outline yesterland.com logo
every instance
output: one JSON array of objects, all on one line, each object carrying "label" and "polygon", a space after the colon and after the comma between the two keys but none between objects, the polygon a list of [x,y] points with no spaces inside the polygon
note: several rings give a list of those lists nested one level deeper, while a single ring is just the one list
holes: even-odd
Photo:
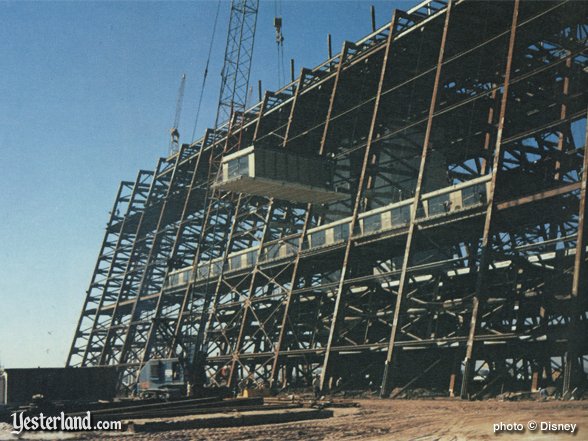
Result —
[{"label": "yesterland.com logo", "polygon": [[99,421],[94,427],[92,424],[91,414],[88,410],[84,416],[66,416],[63,411],[58,415],[54,416],[44,415],[42,412],[34,416],[25,415],[25,412],[16,412],[11,414],[13,428],[12,433],[18,435],[24,431],[79,431],[102,430],[121,430],[122,425],[120,421]]}]

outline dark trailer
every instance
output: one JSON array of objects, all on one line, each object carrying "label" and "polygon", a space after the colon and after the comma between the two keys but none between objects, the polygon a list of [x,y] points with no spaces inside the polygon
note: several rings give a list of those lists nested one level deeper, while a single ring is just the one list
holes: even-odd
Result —
[{"label": "dark trailer", "polygon": [[42,394],[46,399],[53,401],[82,401],[113,400],[116,390],[116,371],[111,367],[89,367],[71,368],[32,368],[6,369],[0,370],[0,405],[12,406],[29,403],[34,395]]}]

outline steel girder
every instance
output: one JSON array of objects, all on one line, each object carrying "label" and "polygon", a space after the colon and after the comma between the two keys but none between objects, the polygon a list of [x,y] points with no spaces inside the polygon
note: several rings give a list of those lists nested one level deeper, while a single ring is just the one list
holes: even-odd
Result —
[{"label": "steel girder", "polygon": [[[132,206],[125,216],[113,216],[105,238],[68,361],[72,366],[84,351],[90,356],[80,364],[119,363],[130,386],[137,368],[151,357],[188,356],[192,350],[207,350],[210,383],[234,386],[252,382],[262,387],[305,387],[318,372],[325,390],[340,376],[349,386],[379,388],[381,394],[395,396],[411,387],[429,387],[453,394],[460,383],[462,397],[476,397],[503,388],[530,388],[554,384],[569,394],[581,382],[588,352],[583,334],[586,329],[585,271],[586,157],[586,15],[577,11],[587,5],[568,2],[434,2],[406,11],[396,11],[390,23],[356,43],[345,42],[341,52],[314,69],[302,69],[300,77],[246,112],[232,114],[231,123],[209,132],[201,141],[184,148],[185,158],[175,159],[153,176],[151,202],[130,202],[133,185],[124,184],[114,208]],[[223,154],[251,144],[330,156],[336,160],[335,184],[349,193],[348,199],[322,207],[212,191],[209,187]],[[435,215],[428,213],[431,191],[488,178],[488,192],[471,208],[447,206]],[[411,209],[406,225],[366,231],[367,214],[407,200]],[[316,228],[347,219],[351,234],[322,248],[308,245]],[[259,246],[257,259],[238,271],[229,264],[235,252]],[[190,266],[194,269],[190,283],[178,289],[165,284],[174,269]],[[197,267],[216,258],[222,258],[222,272],[213,278],[198,278]],[[286,244],[295,252],[287,258],[267,259],[264,253],[277,244]],[[111,288],[95,282],[112,268]],[[142,203],[153,213],[145,224]],[[125,279],[125,265],[137,272]],[[465,39],[462,29],[472,29]]]}]

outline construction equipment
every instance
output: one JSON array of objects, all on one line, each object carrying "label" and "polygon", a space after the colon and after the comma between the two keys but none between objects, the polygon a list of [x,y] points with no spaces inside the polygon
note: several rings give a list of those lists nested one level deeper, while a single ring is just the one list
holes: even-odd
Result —
[{"label": "construction equipment", "polygon": [[[221,122],[226,121],[229,132],[238,130],[245,121],[249,81],[258,10],[258,0],[233,0],[231,4],[231,13],[222,73],[221,87],[214,129],[216,136],[220,135]],[[219,257],[214,254],[224,248],[225,235],[216,235],[218,229],[226,230],[226,202],[216,189],[209,185],[214,182],[221,167],[223,156],[239,148],[240,138],[215,145],[210,152],[210,162],[207,180],[207,190],[205,200],[210,202],[205,224],[200,237],[196,261],[204,255]],[[193,303],[189,300],[192,288],[188,286],[185,291],[182,309],[177,320],[172,346],[176,352],[169,355],[178,355],[188,360],[188,365],[193,367],[198,366],[197,358],[200,353],[204,336],[198,323],[189,324],[184,322],[184,308],[191,308]],[[208,285],[204,293],[205,297],[210,298],[212,291]],[[187,333],[184,328],[191,328]]]},{"label": "construction equipment", "polygon": [[174,119],[173,124],[170,130],[170,134],[169,155],[171,156],[179,151],[179,140],[180,136],[178,128],[183,104],[184,94],[185,89],[186,73],[182,74],[176,102],[175,118]]},{"label": "construction equipment", "polygon": [[[249,80],[258,10],[258,0],[232,0],[228,34],[221,79],[221,86],[215,121],[215,130],[219,129],[220,124],[224,121],[232,122],[236,115],[244,113],[247,105]],[[182,388],[187,396],[198,396],[206,381],[204,369],[206,354],[200,350],[201,340],[191,341],[182,337],[180,344],[182,348],[178,358],[158,359],[149,360],[138,376],[137,390],[145,396],[155,395],[169,397],[177,395]],[[214,181],[223,155],[227,149],[239,148],[237,144],[220,148],[212,152],[211,165],[208,176],[209,181]],[[185,74],[180,85],[174,125],[177,129],[183,96]],[[153,381],[152,371],[157,374],[157,378]],[[215,194],[209,194],[206,198],[214,198]],[[166,372],[161,372],[161,367],[165,368]],[[172,129],[172,144],[174,134]]]},{"label": "construction equipment", "polygon": [[207,382],[206,376],[204,368],[206,358],[206,354],[202,352],[196,352],[184,358],[154,358],[146,362],[139,374],[135,392],[142,399],[158,398],[168,399],[181,397],[179,396],[198,397],[203,396],[203,390]]},{"label": "construction equipment", "polygon": [[[154,272],[141,264],[134,273],[118,272],[114,278],[121,276],[126,280],[120,285],[99,282],[106,273],[99,267],[92,280],[67,362],[68,366],[116,365],[118,372],[118,390],[121,395],[135,392],[141,369],[150,359],[182,359],[182,369],[189,371],[188,379],[201,377],[201,370],[196,369],[201,339],[192,330],[193,323],[184,324],[184,311],[190,311],[189,290],[171,297],[161,295],[164,282],[175,267],[167,263],[181,261],[184,265],[194,259],[192,252],[198,247],[174,247],[176,237],[184,237],[197,242],[200,236],[193,234],[194,225],[201,222],[207,202],[213,195],[206,191],[193,193],[198,195],[181,210],[182,222],[167,224],[173,205],[146,204],[157,195],[171,195],[180,188],[184,191],[208,187],[208,183],[214,180],[224,152],[224,144],[214,142],[222,138],[222,123],[237,115],[242,119],[247,103],[249,77],[257,18],[258,0],[232,0],[231,11],[215,127],[209,138],[212,144],[198,142],[180,146],[179,155],[171,155],[160,162],[162,168],[171,162],[182,164],[183,170],[175,174],[173,180],[152,180],[154,173],[142,172],[135,183],[124,183],[112,213],[119,209],[127,211],[125,216],[112,215],[101,254],[106,254],[109,248],[133,234],[143,234],[151,226],[146,220],[154,215],[158,217],[160,225],[150,252],[146,255],[147,248],[135,246],[132,256],[133,261],[141,255],[150,268],[156,268],[156,262],[166,262],[165,268]],[[183,75],[178,93],[176,112],[169,146],[177,150],[179,143],[178,127],[184,92],[185,75]],[[183,148],[188,155],[201,154],[207,156],[201,163],[209,170],[192,174],[194,162],[179,162]],[[116,253],[107,262],[113,268],[126,268],[129,262],[125,255]],[[146,324],[140,318],[148,302],[155,318]],[[95,345],[96,331],[106,326],[110,326],[101,345]],[[138,223],[123,220],[134,216]],[[160,293],[158,297],[150,297],[151,291]],[[131,287],[141,279],[140,286]],[[116,323],[122,326],[111,326],[107,323]],[[113,298],[121,301],[112,303]],[[169,309],[171,301],[175,306]],[[235,130],[242,126],[238,123]]]},{"label": "construction equipment", "polygon": [[[143,173],[134,184],[125,181],[112,212],[128,213],[110,220],[68,362],[73,365],[112,364],[129,373],[123,384],[133,385],[138,370],[151,358],[180,358],[196,347],[207,353],[206,370],[210,384],[234,388],[247,380],[266,389],[308,389],[318,373],[323,391],[342,378],[347,388],[368,389],[383,396],[419,389],[444,390],[446,395],[467,397],[554,387],[565,397],[584,385],[588,346],[579,336],[586,334],[586,273],[588,160],[586,146],[586,102],[585,15],[587,4],[576,2],[446,2],[428,0],[407,11],[396,11],[392,20],[359,41],[343,43],[343,49],[316,67],[303,69],[296,82],[264,95],[262,102],[241,113],[234,111],[230,123],[210,129],[196,142],[148,175]],[[254,179],[241,156],[250,145],[256,149],[253,165],[257,167],[257,149],[282,149],[289,159],[316,155],[334,160],[333,188],[349,193],[348,199],[326,203],[292,203],[269,193],[261,196],[210,188],[224,162],[247,180]],[[472,29],[467,39],[458,29]]]},{"label": "construction equipment", "polygon": [[176,358],[172,359],[153,359],[148,361],[141,370],[139,376],[139,380],[137,384],[137,394],[142,398],[164,398],[166,399],[180,397],[184,392],[185,384],[185,371],[179,359]]}]

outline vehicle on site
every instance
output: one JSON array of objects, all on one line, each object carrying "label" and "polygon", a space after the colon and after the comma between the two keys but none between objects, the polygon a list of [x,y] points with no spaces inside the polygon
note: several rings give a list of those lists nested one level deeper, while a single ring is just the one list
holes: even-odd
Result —
[{"label": "vehicle on site", "polygon": [[140,398],[164,398],[166,399],[178,397],[184,395],[186,386],[184,369],[178,358],[171,358],[169,359],[153,359],[148,361],[141,370],[139,376],[139,380],[137,384],[137,393]]},{"label": "vehicle on site", "polygon": [[137,396],[144,399],[153,398],[172,399],[184,396],[193,397],[202,395],[202,391],[206,381],[206,376],[204,370],[204,365],[205,355],[202,353],[197,353],[188,359],[190,361],[177,358],[153,359],[147,361],[140,372],[136,390]]}]

